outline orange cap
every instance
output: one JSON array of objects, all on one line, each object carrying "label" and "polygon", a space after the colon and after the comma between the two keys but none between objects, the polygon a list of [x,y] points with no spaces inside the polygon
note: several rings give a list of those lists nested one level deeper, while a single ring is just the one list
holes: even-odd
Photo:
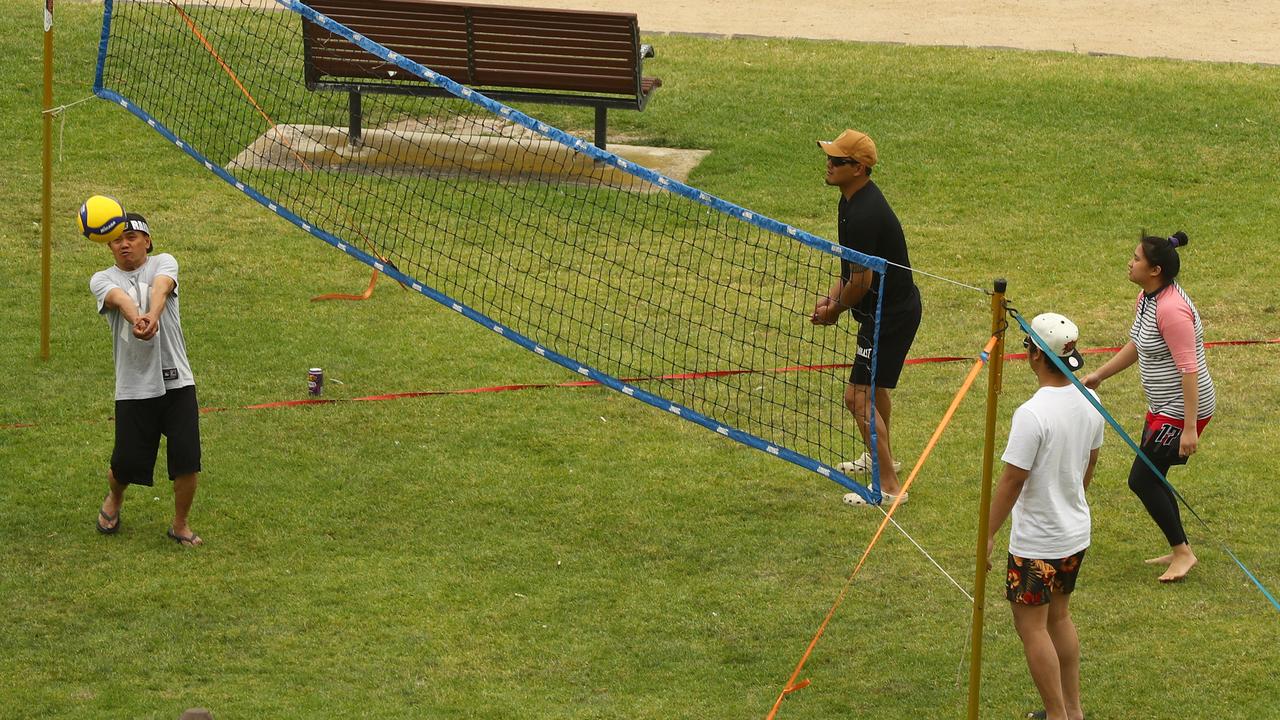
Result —
[{"label": "orange cap", "polygon": [[864,133],[853,129],[847,129],[832,141],[818,141],[818,145],[828,156],[851,158],[868,167],[874,166],[878,159],[877,149],[872,139]]}]

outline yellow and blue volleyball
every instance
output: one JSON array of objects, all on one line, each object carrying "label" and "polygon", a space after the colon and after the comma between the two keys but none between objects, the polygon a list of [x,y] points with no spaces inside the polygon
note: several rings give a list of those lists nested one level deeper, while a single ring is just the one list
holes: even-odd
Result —
[{"label": "yellow and blue volleyball", "polygon": [[122,204],[111,196],[93,195],[81,206],[77,218],[80,231],[89,240],[101,243],[109,242],[119,237],[126,230],[127,214]]}]

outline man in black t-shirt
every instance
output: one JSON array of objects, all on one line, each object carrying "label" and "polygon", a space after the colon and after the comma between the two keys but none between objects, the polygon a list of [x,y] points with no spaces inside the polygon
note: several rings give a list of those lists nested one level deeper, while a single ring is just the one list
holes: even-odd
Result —
[{"label": "man in black t-shirt", "polygon": [[[903,229],[895,213],[870,177],[878,156],[874,142],[865,134],[849,128],[834,140],[817,142],[827,157],[826,184],[839,188],[838,238],[841,245],[865,254],[883,258],[890,264],[884,276],[842,258],[840,278],[817,303],[810,321],[816,325],[832,325],[848,309],[859,323],[857,350],[843,400],[856,421],[865,444],[870,445],[871,387],[875,386],[875,423],[881,488],[887,502],[892,502],[902,492],[897,472],[901,465],[893,460],[890,438],[891,403],[889,390],[895,388],[921,319],[920,294],[913,280]],[[857,459],[836,465],[845,474],[869,473],[873,464],[868,452]],[[871,370],[871,352],[876,331],[876,308],[882,294],[879,341],[874,379]],[[857,505],[865,503],[860,495],[848,493],[844,501]]]}]

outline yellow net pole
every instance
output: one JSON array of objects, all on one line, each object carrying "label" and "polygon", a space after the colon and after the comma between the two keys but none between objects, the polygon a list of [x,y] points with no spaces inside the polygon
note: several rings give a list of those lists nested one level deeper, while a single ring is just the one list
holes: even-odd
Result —
[{"label": "yellow net pole", "polygon": [[42,121],[43,129],[42,168],[42,213],[41,228],[42,244],[41,267],[41,283],[40,358],[47,361],[50,355],[51,277],[52,170],[53,100],[53,0],[45,0],[43,66],[44,76]]},{"label": "yellow net pole", "polygon": [[988,388],[982,468],[973,606],[971,628],[971,647],[967,720],[978,720],[981,677],[981,660],[986,583],[987,537],[989,530],[989,516],[995,448],[995,431],[1005,349],[1005,330],[1007,326],[1004,315],[1004,297],[1008,282],[1001,278],[995,280],[991,299],[992,335],[997,339],[988,361]]},{"label": "yellow net pole", "polygon": [[980,373],[983,366],[1001,339],[993,335],[988,341],[979,358],[974,364],[902,486],[902,493],[893,502],[853,570],[799,661],[787,683],[779,694],[765,720],[774,720],[784,699],[794,692],[806,687],[811,683],[808,679],[797,681],[801,672],[836,611],[842,604],[854,580],[888,525],[901,502],[953,418],[961,402]]}]

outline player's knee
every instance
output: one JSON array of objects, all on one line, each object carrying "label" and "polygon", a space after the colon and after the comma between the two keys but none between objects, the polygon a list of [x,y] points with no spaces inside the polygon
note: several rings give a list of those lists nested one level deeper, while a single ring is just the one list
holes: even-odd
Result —
[{"label": "player's knee", "polygon": [[1134,471],[1130,473],[1128,480],[1128,487],[1134,493],[1140,495],[1150,487],[1153,479],[1148,473]]},{"label": "player's knee", "polygon": [[858,418],[864,420],[868,417],[869,411],[869,394],[866,388],[862,386],[850,385],[845,388],[844,399],[846,407]]}]

